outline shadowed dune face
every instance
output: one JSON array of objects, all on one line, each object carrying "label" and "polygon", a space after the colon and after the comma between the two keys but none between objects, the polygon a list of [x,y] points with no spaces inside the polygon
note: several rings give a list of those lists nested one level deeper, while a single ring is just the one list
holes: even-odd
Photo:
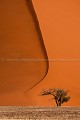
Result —
[{"label": "shadowed dune face", "polygon": [[[5,93],[13,91],[20,91],[24,92],[30,89],[40,82],[46,75],[46,74],[48,70],[48,62],[44,60],[47,59],[47,55],[43,41],[43,40],[37,19],[33,6],[31,0],[1,0],[0,3],[0,93]],[[42,59],[45,61],[40,61],[40,59]]]}]

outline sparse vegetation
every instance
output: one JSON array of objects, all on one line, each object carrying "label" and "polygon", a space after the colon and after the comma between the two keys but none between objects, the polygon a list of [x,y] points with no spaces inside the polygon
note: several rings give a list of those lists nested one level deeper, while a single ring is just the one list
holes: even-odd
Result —
[{"label": "sparse vegetation", "polygon": [[80,120],[80,107],[69,107],[71,106],[67,107],[53,107],[43,106],[45,107],[39,106],[40,107],[36,106],[29,106],[31,107],[27,106],[0,106],[0,120]]},{"label": "sparse vegetation", "polygon": [[47,95],[52,95],[53,97],[52,101],[53,100],[55,100],[57,106],[61,106],[64,102],[66,102],[70,100],[70,96],[68,96],[68,92],[70,91],[66,91],[63,89],[61,89],[57,88],[59,89],[54,89],[42,90],[43,91],[39,94],[42,96]]}]

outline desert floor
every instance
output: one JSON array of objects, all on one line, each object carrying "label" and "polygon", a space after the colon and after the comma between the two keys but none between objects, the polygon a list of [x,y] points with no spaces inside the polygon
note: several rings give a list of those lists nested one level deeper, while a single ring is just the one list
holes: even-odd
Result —
[{"label": "desert floor", "polygon": [[15,107],[11,106],[0,106],[0,120],[80,120],[80,107],[25,107],[23,106],[24,107],[19,107],[13,106]]}]

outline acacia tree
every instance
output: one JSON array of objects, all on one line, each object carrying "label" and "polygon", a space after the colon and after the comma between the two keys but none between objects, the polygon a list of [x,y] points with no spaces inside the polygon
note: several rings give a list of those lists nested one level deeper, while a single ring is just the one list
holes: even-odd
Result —
[{"label": "acacia tree", "polygon": [[55,101],[57,106],[61,106],[64,102],[66,102],[70,100],[70,96],[68,96],[68,91],[66,91],[63,89],[50,89],[46,90],[41,90],[43,91],[39,94],[42,96],[47,95],[52,95],[53,97],[52,101],[54,98]]}]

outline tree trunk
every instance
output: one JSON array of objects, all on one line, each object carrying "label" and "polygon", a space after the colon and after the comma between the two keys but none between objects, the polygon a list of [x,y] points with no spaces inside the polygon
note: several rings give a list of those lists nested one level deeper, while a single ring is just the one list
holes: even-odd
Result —
[{"label": "tree trunk", "polygon": [[59,106],[58,100],[55,100],[57,107]]},{"label": "tree trunk", "polygon": [[57,107],[61,106],[61,102],[57,100],[55,100]]}]

